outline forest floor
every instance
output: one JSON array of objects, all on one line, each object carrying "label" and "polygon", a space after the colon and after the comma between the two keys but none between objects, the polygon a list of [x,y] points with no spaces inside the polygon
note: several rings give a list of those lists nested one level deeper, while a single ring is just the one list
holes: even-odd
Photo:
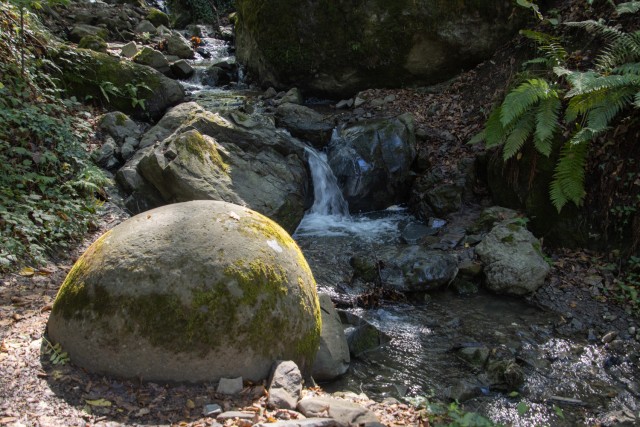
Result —
[{"label": "forest floor", "polygon": [[[23,426],[95,425],[108,426],[133,425],[166,425],[197,426],[214,425],[215,420],[202,414],[203,405],[217,402],[225,409],[243,409],[256,413],[256,417],[262,421],[290,417],[289,413],[268,411],[265,407],[265,394],[263,385],[247,385],[242,395],[234,400],[217,395],[213,385],[161,384],[118,380],[89,373],[69,363],[55,365],[50,361],[51,345],[46,339],[46,326],[53,301],[63,280],[75,261],[94,239],[127,218],[125,214],[107,203],[100,219],[99,227],[73,250],[51,259],[47,265],[0,276],[0,425]],[[417,131],[424,134],[451,135],[440,139],[438,144],[420,147],[421,155],[445,170],[453,170],[460,158],[472,156],[483,148],[465,144],[481,127],[494,102],[504,94],[505,84],[518,70],[518,61],[513,58],[515,46],[511,45],[484,63],[446,84],[430,88],[370,90],[364,93],[369,97],[390,100],[372,112],[377,115],[410,112],[414,115]],[[593,333],[593,338],[601,342],[610,332],[624,339],[636,339],[630,331],[638,330],[640,323],[614,299],[614,279],[608,267],[616,261],[613,254],[600,254],[582,250],[544,250],[552,263],[552,270],[543,287],[528,299],[530,303],[561,314],[566,324],[556,326],[568,334],[576,333],[579,325]],[[403,403],[377,402],[347,394],[345,398],[355,400],[374,411],[385,425],[422,425],[419,411]],[[318,388],[309,388],[305,394],[324,393]]]}]

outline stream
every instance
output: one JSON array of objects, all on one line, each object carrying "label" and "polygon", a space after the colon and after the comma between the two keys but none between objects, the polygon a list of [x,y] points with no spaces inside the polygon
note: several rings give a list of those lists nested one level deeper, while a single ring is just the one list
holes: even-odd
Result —
[{"label": "stream", "polygon": [[[591,425],[617,414],[619,419],[638,412],[640,389],[636,364],[632,358],[613,354],[599,342],[587,341],[587,337],[560,336],[554,327],[562,321],[560,315],[533,307],[523,300],[490,294],[481,290],[468,293],[455,292],[451,289],[407,298],[389,299],[381,297],[372,306],[364,308],[348,303],[364,293],[375,292],[370,284],[354,281],[350,259],[355,256],[377,259],[391,248],[402,248],[415,225],[424,225],[401,206],[391,206],[383,211],[351,215],[324,154],[309,146],[306,150],[313,181],[315,202],[302,221],[294,235],[314,273],[319,292],[328,293],[340,306],[345,315],[355,316],[373,325],[387,337],[387,344],[353,359],[349,371],[340,379],[321,385],[328,391],[351,391],[365,394],[375,400],[412,398],[419,396],[441,401],[460,400],[466,409],[479,412],[495,421],[515,426],[551,425],[556,426]],[[192,100],[216,110],[242,108],[245,98],[256,93],[237,91],[244,88],[241,78],[233,92],[204,86],[200,83],[205,67],[219,60],[234,61],[224,43],[209,37],[202,37],[211,54],[211,59],[199,58],[191,62],[196,70],[195,77],[184,84]],[[428,225],[436,229],[442,248],[462,260],[473,258],[473,249],[451,241],[451,236],[464,236],[464,229],[479,215],[479,206],[444,220],[433,218]],[[492,361],[512,363],[523,376],[517,387],[498,385],[489,372]],[[471,359],[479,355],[484,359],[479,363]]]}]

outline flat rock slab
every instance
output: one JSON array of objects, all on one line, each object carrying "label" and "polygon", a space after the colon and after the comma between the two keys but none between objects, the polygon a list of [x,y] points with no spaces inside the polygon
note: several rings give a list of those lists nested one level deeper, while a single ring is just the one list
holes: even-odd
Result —
[{"label": "flat rock slab", "polygon": [[302,399],[298,404],[298,411],[310,418],[324,415],[335,420],[339,426],[345,427],[367,423],[375,423],[379,422],[374,413],[359,405],[343,400],[336,399],[328,397],[314,397]]},{"label": "flat rock slab", "polygon": [[257,427],[339,427],[340,425],[337,421],[331,418],[309,418],[305,419],[299,420],[294,420],[280,421],[273,423],[259,423],[254,426]]}]

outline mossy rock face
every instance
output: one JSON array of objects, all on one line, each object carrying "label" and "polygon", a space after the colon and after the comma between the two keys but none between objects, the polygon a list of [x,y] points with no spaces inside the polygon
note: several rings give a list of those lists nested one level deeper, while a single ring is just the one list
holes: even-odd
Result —
[{"label": "mossy rock face", "polygon": [[79,48],[88,49],[98,52],[107,53],[107,43],[101,37],[92,35],[88,35],[83,37],[82,38],[78,45]]},{"label": "mossy rock face", "polygon": [[[89,98],[98,101],[109,109],[120,111],[140,119],[157,119],[164,113],[167,108],[180,102],[184,99],[185,93],[180,83],[167,77],[150,67],[119,59],[106,54],[86,49],[74,49],[67,47],[63,47],[56,50],[52,49],[48,52],[51,58],[62,71],[61,76],[64,88],[69,96],[74,95],[81,100]],[[138,104],[132,102],[132,96],[127,85],[131,85],[138,88],[136,96],[139,100],[144,100],[144,109]],[[110,93],[106,99],[101,89],[108,83],[119,89],[120,94]],[[150,89],[145,89],[142,85],[146,86]]]},{"label": "mossy rock face", "polygon": [[168,15],[161,11],[155,8],[150,8],[146,18],[149,21],[156,27],[163,25],[170,28],[170,21]]},{"label": "mossy rock face", "polygon": [[282,228],[257,212],[229,203],[214,201],[194,201],[175,204],[148,211],[124,222],[99,238],[74,265],[57,295],[48,324],[49,337],[67,351],[75,364],[93,372],[121,377],[158,381],[216,381],[222,377],[238,377],[258,381],[266,378],[274,360],[294,360],[303,370],[310,367],[318,347],[321,328],[320,310],[314,278],[298,246]]},{"label": "mossy rock face", "polygon": [[447,80],[464,68],[472,66],[491,55],[519,26],[513,18],[514,4],[503,0],[397,0],[393,1],[371,0],[237,0],[236,4],[237,12],[236,35],[237,57],[264,85],[279,88],[297,86],[308,92],[337,97],[345,97],[362,89],[373,87],[432,83]]}]

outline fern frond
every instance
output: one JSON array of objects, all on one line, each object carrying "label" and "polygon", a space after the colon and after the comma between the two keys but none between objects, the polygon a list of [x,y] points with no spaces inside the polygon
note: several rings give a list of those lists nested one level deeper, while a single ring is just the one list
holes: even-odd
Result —
[{"label": "fern frond", "polygon": [[616,6],[616,11],[619,15],[627,13],[637,13],[640,9],[640,1],[632,1],[628,2],[622,3]]},{"label": "fern frond", "polygon": [[536,103],[548,97],[551,90],[547,81],[543,79],[530,79],[511,91],[505,98],[501,107],[501,123],[505,128],[511,125]]},{"label": "fern frond", "polygon": [[613,73],[618,74],[625,75],[627,74],[640,75],[640,62],[636,62],[632,63],[626,63],[619,66],[612,70]]},{"label": "fern frond", "polygon": [[596,133],[592,130],[588,128],[584,128],[575,134],[573,138],[565,143],[561,150],[560,155],[550,187],[550,198],[553,204],[559,212],[567,202],[572,202],[577,206],[581,206],[586,193],[584,187],[585,166],[588,152],[589,142],[595,137]]},{"label": "fern frond", "polygon": [[502,144],[506,135],[506,131],[500,120],[501,112],[501,107],[497,107],[490,115],[485,125],[484,134],[484,139],[486,143],[486,147],[488,148]]},{"label": "fern frond", "polygon": [[556,92],[554,97],[552,96],[540,102],[536,115],[536,125],[534,137],[534,145],[538,152],[548,157],[551,153],[553,136],[559,128],[559,114],[562,104]]},{"label": "fern frond", "polygon": [[616,88],[612,90],[606,90],[598,105],[591,109],[587,115],[587,127],[594,129],[605,129],[617,114],[630,104],[639,87],[631,87],[629,86]]},{"label": "fern frond", "polygon": [[579,95],[584,95],[593,92],[604,91],[619,88],[640,85],[640,75],[630,74],[617,75],[619,74],[602,75],[594,72],[574,72],[566,76],[568,81],[574,87],[566,93],[566,97],[569,98]]},{"label": "fern frond", "polygon": [[529,110],[519,118],[510,131],[505,142],[503,150],[503,158],[505,161],[514,156],[522,147],[532,133],[535,127],[535,117],[534,110]]},{"label": "fern frond", "polygon": [[538,44],[538,49],[545,54],[547,59],[546,63],[551,63],[551,65],[558,65],[565,62],[568,55],[566,51],[560,42],[560,38],[544,33],[525,29],[520,31],[520,34],[532,40]]},{"label": "fern frond", "polygon": [[640,32],[630,33],[620,32],[618,36],[615,36],[609,40],[609,43],[603,50],[596,60],[596,64],[599,70],[607,71],[612,69],[621,64],[640,60]]},{"label": "fern frond", "polygon": [[602,19],[598,21],[590,20],[575,22],[566,22],[565,25],[572,27],[581,28],[589,32],[603,37],[609,40],[618,38],[621,34],[625,34],[622,31],[616,28],[606,25]]},{"label": "fern frond", "polygon": [[634,97],[634,102],[633,104],[635,108],[640,108],[640,91],[636,93]]}]

